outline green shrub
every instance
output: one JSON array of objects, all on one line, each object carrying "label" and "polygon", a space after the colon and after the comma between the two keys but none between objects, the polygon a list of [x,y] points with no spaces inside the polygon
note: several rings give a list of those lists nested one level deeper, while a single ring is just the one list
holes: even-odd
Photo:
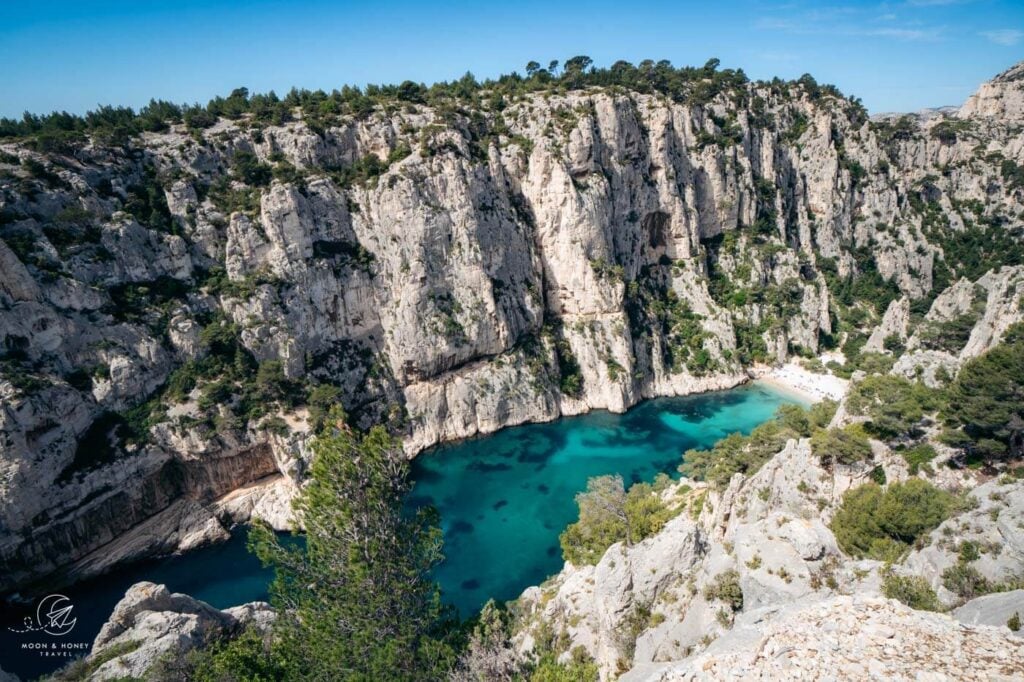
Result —
[{"label": "green shrub", "polygon": [[140,182],[129,187],[124,205],[124,210],[133,215],[140,224],[155,230],[175,234],[180,233],[180,229],[170,212],[165,192],[153,168],[147,168],[142,174]]},{"label": "green shrub", "polygon": [[587,489],[576,496],[579,513],[578,521],[568,526],[559,538],[565,560],[576,565],[596,564],[601,559],[608,547],[617,542],[624,542],[629,546],[658,532],[679,510],[670,510],[656,493],[659,487],[644,483],[636,483],[626,492],[621,475],[595,477],[588,480]]},{"label": "green shrub", "polygon": [[232,175],[239,181],[245,184],[260,187],[268,186],[273,178],[273,171],[270,166],[260,163],[257,157],[251,151],[237,151],[232,160]]},{"label": "green shrub", "polygon": [[970,541],[964,541],[960,543],[958,551],[959,561],[964,563],[968,563],[980,559],[980,551],[977,543]]},{"label": "green shrub", "polygon": [[582,371],[575,355],[568,341],[561,333],[561,329],[557,329],[554,345],[559,372],[559,389],[563,394],[573,397],[579,397],[582,393],[584,382]]},{"label": "green shrub", "polygon": [[984,299],[980,309],[957,316],[949,321],[924,323],[921,328],[919,334],[921,345],[924,349],[945,351],[951,353],[959,353],[966,344],[975,325],[984,309]]},{"label": "green shrub", "polygon": [[898,334],[892,334],[883,338],[883,348],[897,356],[901,355],[905,351],[905,346],[902,339]]},{"label": "green shrub", "polygon": [[789,429],[803,437],[809,436],[817,430],[823,428],[828,425],[834,415],[838,405],[834,400],[823,400],[812,405],[808,408],[803,408],[797,405],[788,404],[779,407],[775,417],[785,429]]},{"label": "green shrub", "polygon": [[743,609],[744,598],[737,571],[730,569],[715,576],[714,580],[705,588],[704,596],[707,601],[721,601],[725,603],[735,612]]},{"label": "green shrub", "polygon": [[78,682],[90,679],[94,672],[107,663],[117,658],[135,652],[143,642],[135,640],[131,640],[111,645],[91,658],[81,658],[70,663],[56,672],[51,677],[45,678],[57,682]]},{"label": "green shrub", "polygon": [[259,213],[261,204],[261,192],[258,187],[250,187],[236,188],[232,186],[227,177],[220,177],[207,188],[207,195],[219,212],[229,215],[237,212],[252,215]]},{"label": "green shrub", "polygon": [[962,443],[970,453],[986,460],[997,460],[1020,454],[1011,452],[1010,446],[1015,434],[1019,436],[1024,415],[1024,324],[1019,323],[1008,330],[1002,343],[984,354],[965,363],[948,389],[948,397],[942,416],[950,426],[961,426],[969,438]]},{"label": "green shrub", "polygon": [[957,563],[943,571],[942,576],[943,587],[956,594],[966,601],[997,590],[998,589],[975,568],[963,560],[959,559]]},{"label": "green shrub", "polygon": [[850,366],[850,371],[857,370],[864,371],[867,375],[880,374],[886,374],[891,370],[895,363],[895,356],[874,352],[867,352],[859,355]]},{"label": "green shrub", "polygon": [[238,679],[261,680],[283,679],[285,673],[283,665],[274,658],[270,644],[263,634],[254,628],[246,628],[238,637],[224,641],[216,642],[202,649],[194,649],[183,656],[170,655],[159,660],[147,673],[147,679],[162,680],[189,680],[193,682],[221,682]]},{"label": "green shrub", "polygon": [[926,471],[930,471],[930,462],[938,455],[933,446],[927,444],[919,444],[899,452],[908,465],[910,475],[916,475],[923,467]]},{"label": "green shrub", "polygon": [[886,561],[896,561],[919,538],[936,527],[958,507],[957,500],[952,494],[935,487],[922,479],[911,479],[903,483],[896,483],[885,489],[872,482],[847,491],[832,521],[831,527],[841,549],[849,555],[860,558],[870,558]]},{"label": "green shrub", "polygon": [[914,609],[939,612],[945,609],[927,580],[919,576],[902,576],[889,572],[883,578],[882,592],[888,598],[895,599]]},{"label": "green shrub", "polygon": [[814,433],[811,439],[812,451],[827,469],[835,464],[851,465],[872,459],[872,451],[868,438],[860,424],[852,424],[845,427],[826,430],[820,430]]},{"label": "green shrub", "polygon": [[307,397],[307,402],[311,427],[317,433],[324,424],[324,420],[332,408],[341,405],[342,390],[331,384],[321,384],[312,388]]},{"label": "green shrub", "polygon": [[540,656],[528,678],[529,682],[599,682],[599,672],[597,666],[581,646],[572,651],[570,660],[565,663],[561,663],[553,652],[547,651]]},{"label": "green shrub", "polygon": [[918,435],[921,423],[927,414],[937,411],[942,405],[942,394],[919,383],[891,375],[875,375],[866,377],[855,385],[849,394],[847,405],[851,414],[867,416],[870,420],[866,426],[869,432],[883,438],[900,438]]}]

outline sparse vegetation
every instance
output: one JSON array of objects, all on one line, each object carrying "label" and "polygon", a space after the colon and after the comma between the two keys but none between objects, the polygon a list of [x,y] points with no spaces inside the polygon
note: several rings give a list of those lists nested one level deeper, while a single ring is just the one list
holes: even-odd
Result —
[{"label": "sparse vegetation", "polygon": [[776,418],[757,427],[747,436],[734,433],[719,441],[710,450],[690,450],[685,453],[679,470],[685,475],[702,479],[719,486],[725,485],[734,473],[752,474],[783,447],[788,439],[810,436],[814,431],[823,427],[830,421],[837,405],[830,401],[824,401],[807,410],[794,406],[781,407]]},{"label": "sparse vegetation", "polygon": [[883,594],[890,599],[895,599],[917,610],[934,611],[939,612],[945,610],[927,580],[919,576],[905,576],[889,571],[884,574],[882,588]]},{"label": "sparse vegetation", "polygon": [[744,598],[737,571],[731,569],[718,574],[705,589],[704,596],[708,601],[720,601],[725,603],[733,612],[743,610]]}]

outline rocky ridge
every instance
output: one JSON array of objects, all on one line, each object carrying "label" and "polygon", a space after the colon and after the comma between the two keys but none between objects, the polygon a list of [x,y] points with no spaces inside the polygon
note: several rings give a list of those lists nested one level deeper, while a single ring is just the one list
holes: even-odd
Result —
[{"label": "rocky ridge", "polygon": [[665,681],[760,679],[784,680],[807,679],[872,679],[905,680],[938,679],[975,680],[1013,680],[1023,674],[1024,640],[991,627],[970,627],[944,615],[915,611],[892,600],[861,596],[840,596],[807,605],[780,607],[776,613],[756,612],[736,624],[732,630],[693,659],[647,674],[632,673],[619,679]]}]

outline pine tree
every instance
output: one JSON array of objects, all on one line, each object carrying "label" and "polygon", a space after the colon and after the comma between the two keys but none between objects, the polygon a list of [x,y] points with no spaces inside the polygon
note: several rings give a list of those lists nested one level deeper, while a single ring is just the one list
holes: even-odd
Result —
[{"label": "pine tree", "polygon": [[425,509],[415,513],[402,513],[403,496],[409,491],[408,464],[398,442],[377,426],[361,437],[347,429],[334,411],[329,429],[314,442],[310,481],[296,501],[295,510],[305,529],[305,544],[281,542],[267,525],[255,526],[250,537],[251,546],[264,563],[276,569],[270,597],[278,612],[271,644],[271,657],[290,680],[422,680],[443,679],[456,659],[457,623],[450,608],[442,606],[439,588],[430,580],[429,571],[441,561],[442,539],[435,510]]}]

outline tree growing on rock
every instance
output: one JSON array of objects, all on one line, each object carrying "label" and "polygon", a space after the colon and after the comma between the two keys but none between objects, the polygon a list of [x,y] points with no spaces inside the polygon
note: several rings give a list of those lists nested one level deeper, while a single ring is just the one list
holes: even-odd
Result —
[{"label": "tree growing on rock", "polygon": [[668,482],[667,477],[659,477],[655,484],[637,483],[626,492],[621,475],[607,475],[588,479],[587,490],[578,494],[576,500],[579,510],[579,520],[565,529],[559,538],[565,560],[576,565],[596,564],[611,545],[621,541],[630,546],[658,532],[682,508],[670,509],[657,494]]},{"label": "tree growing on rock", "polygon": [[309,483],[296,500],[295,510],[305,529],[305,543],[281,542],[268,525],[256,525],[250,534],[250,546],[265,564],[275,569],[270,598],[278,613],[271,635],[266,641],[250,637],[237,640],[212,655],[213,661],[197,662],[196,669],[222,669],[229,679],[350,680],[445,680],[455,661],[461,632],[452,610],[442,604],[438,586],[430,578],[430,571],[441,561],[442,538],[435,511],[429,507],[412,514],[403,512],[403,498],[410,489],[408,465],[398,442],[378,426],[361,436],[345,427],[341,411],[335,408],[326,420],[328,425],[314,443]]},{"label": "tree growing on rock", "polygon": [[964,443],[968,452],[987,460],[1018,458],[1024,456],[1024,324],[1016,324],[1008,330],[1002,343],[984,354],[966,363],[960,371],[948,392],[949,398],[943,414],[948,423],[962,426],[968,439]]},{"label": "tree growing on rock", "polygon": [[450,678],[450,682],[510,682],[516,678],[521,666],[516,657],[510,638],[509,626],[506,615],[495,603],[493,599],[487,602],[481,611],[477,624],[470,636],[467,646]]},{"label": "tree growing on rock", "polygon": [[938,526],[959,507],[955,496],[919,478],[914,478],[902,483],[896,483],[884,489],[875,483],[869,483],[847,491],[831,523],[831,528],[841,549],[849,555],[860,558],[871,558],[884,561],[897,561],[917,539]]}]

